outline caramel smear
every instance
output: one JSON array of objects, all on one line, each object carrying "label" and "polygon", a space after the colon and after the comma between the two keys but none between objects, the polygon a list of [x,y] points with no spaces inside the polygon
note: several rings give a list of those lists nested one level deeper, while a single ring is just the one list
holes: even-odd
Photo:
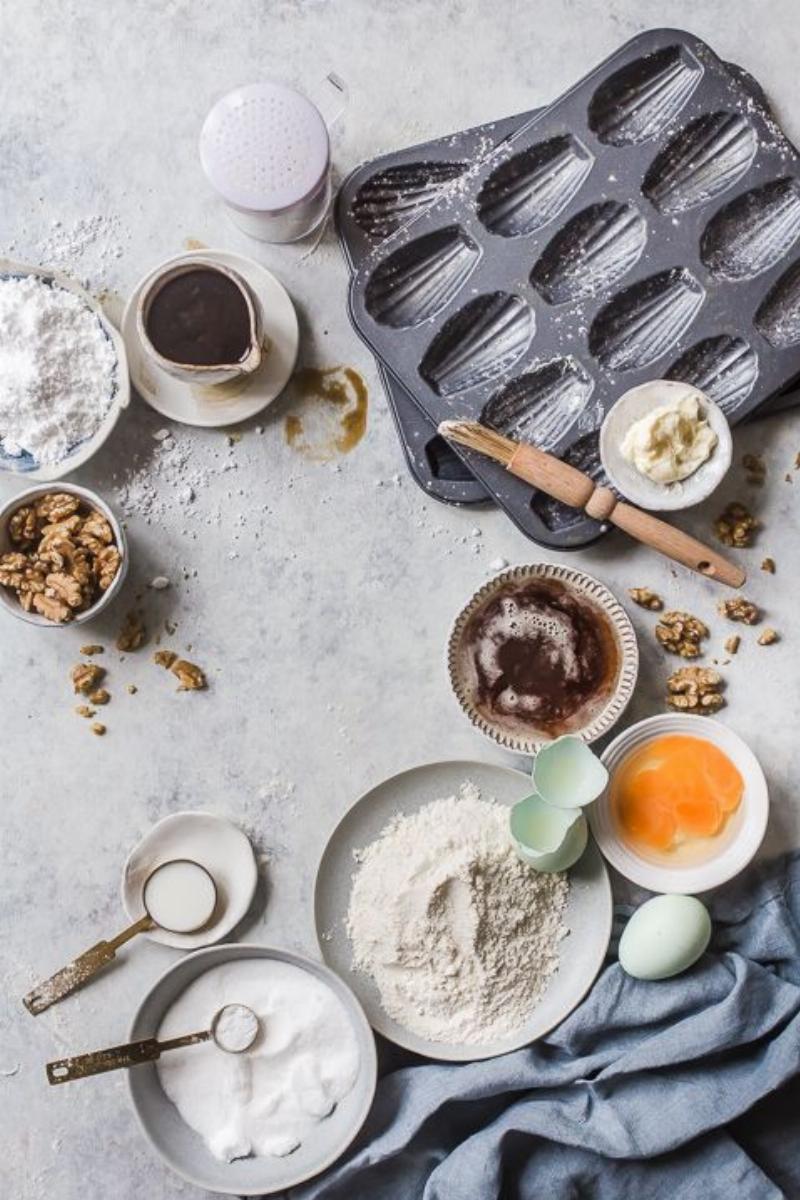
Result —
[{"label": "caramel smear", "polygon": [[185,250],[189,251],[196,250],[201,250],[208,249],[207,244],[200,240],[192,236],[189,236],[184,239],[183,245]]},{"label": "caramel smear", "polygon": [[362,439],[367,428],[368,392],[362,376],[353,367],[338,366],[329,368],[303,368],[292,379],[293,409],[286,417],[284,427],[285,439],[288,445],[312,461],[327,462],[338,456],[350,453]]}]

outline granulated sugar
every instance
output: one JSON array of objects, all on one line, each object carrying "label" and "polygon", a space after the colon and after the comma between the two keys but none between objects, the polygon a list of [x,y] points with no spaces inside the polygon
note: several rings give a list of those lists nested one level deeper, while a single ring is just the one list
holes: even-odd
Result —
[{"label": "granulated sugar", "polygon": [[6,452],[16,456],[28,451],[42,466],[59,463],[72,448],[94,434],[110,408],[117,386],[117,361],[115,351],[95,313],[73,292],[46,283],[36,276],[0,279],[0,440]]},{"label": "granulated sugar", "polygon": [[537,874],[518,860],[511,846],[508,828],[509,808],[481,798],[478,788],[466,781],[457,795],[435,800],[413,814],[396,816],[375,841],[355,855],[360,866],[354,875],[347,922],[356,967],[374,978],[386,1013],[417,1035],[436,1042],[484,1044],[510,1036],[524,1024],[559,964],[559,944],[568,931],[563,919],[570,884],[564,874]]}]

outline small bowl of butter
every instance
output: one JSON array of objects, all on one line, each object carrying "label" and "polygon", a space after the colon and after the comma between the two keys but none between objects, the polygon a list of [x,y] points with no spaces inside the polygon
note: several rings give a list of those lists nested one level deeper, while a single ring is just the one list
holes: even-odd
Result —
[{"label": "small bowl of butter", "polygon": [[732,460],[732,442],[728,421],[721,409],[700,389],[680,381],[654,380],[631,388],[621,396],[608,412],[600,431],[600,452],[603,465],[611,483],[623,496],[643,508],[662,511],[683,509],[698,504],[712,494],[727,473]]}]

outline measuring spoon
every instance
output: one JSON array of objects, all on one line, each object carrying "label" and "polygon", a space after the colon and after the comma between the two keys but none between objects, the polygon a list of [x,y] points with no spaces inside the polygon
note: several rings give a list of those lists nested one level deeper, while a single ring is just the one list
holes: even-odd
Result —
[{"label": "measuring spoon", "polygon": [[243,1053],[253,1045],[261,1028],[259,1018],[248,1006],[234,1003],[225,1005],[216,1012],[208,1030],[161,1041],[151,1038],[47,1063],[46,1070],[49,1083],[55,1085],[101,1073],[157,1060],[163,1052],[197,1044],[211,1039],[224,1052],[234,1054]]},{"label": "measuring spoon", "polygon": [[214,879],[205,867],[190,859],[174,859],[159,865],[147,876],[142,889],[143,916],[112,939],[100,941],[32,990],[22,1001],[32,1015],[37,1015],[83,986],[103,967],[113,960],[119,948],[138,934],[156,927],[175,933],[190,933],[204,928],[211,919],[217,904],[217,888]]}]

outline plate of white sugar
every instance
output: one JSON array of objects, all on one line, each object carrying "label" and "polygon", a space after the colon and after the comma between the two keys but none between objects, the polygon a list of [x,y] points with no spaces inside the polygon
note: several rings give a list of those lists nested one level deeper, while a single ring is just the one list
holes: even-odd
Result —
[{"label": "plate of white sugar", "polygon": [[243,1053],[225,1053],[213,1040],[180,1049],[128,1071],[133,1106],[147,1139],[173,1170],[195,1185],[213,1192],[241,1196],[273,1194],[295,1186],[328,1168],[344,1152],[361,1127],[373,1102],[377,1071],[374,1037],[361,1007],[346,985],[322,964],[289,951],[257,945],[231,944],[196,951],[173,965],[154,985],[138,1009],[130,1033],[131,1040],[155,1035],[162,1039],[209,1028],[213,1014],[226,1005],[244,1005],[257,1017],[259,1029],[254,1042]]},{"label": "plate of white sugar", "polygon": [[0,258],[0,470],[24,474],[28,480],[53,481],[83,465],[107,439],[129,399],[129,381],[124,342],[99,305],[81,286],[62,273]]},{"label": "plate of white sugar", "polygon": [[509,834],[509,808],[532,792],[531,776],[505,767],[463,760],[423,765],[387,779],[358,800],[335,829],[321,858],[315,888],[315,922],[323,959],[353,989],[374,1029],[398,1045],[434,1059],[468,1061],[501,1055],[531,1043],[561,1022],[587,993],[603,963],[611,934],[612,896],[606,868],[594,841],[569,873],[537,873],[517,859]]}]

